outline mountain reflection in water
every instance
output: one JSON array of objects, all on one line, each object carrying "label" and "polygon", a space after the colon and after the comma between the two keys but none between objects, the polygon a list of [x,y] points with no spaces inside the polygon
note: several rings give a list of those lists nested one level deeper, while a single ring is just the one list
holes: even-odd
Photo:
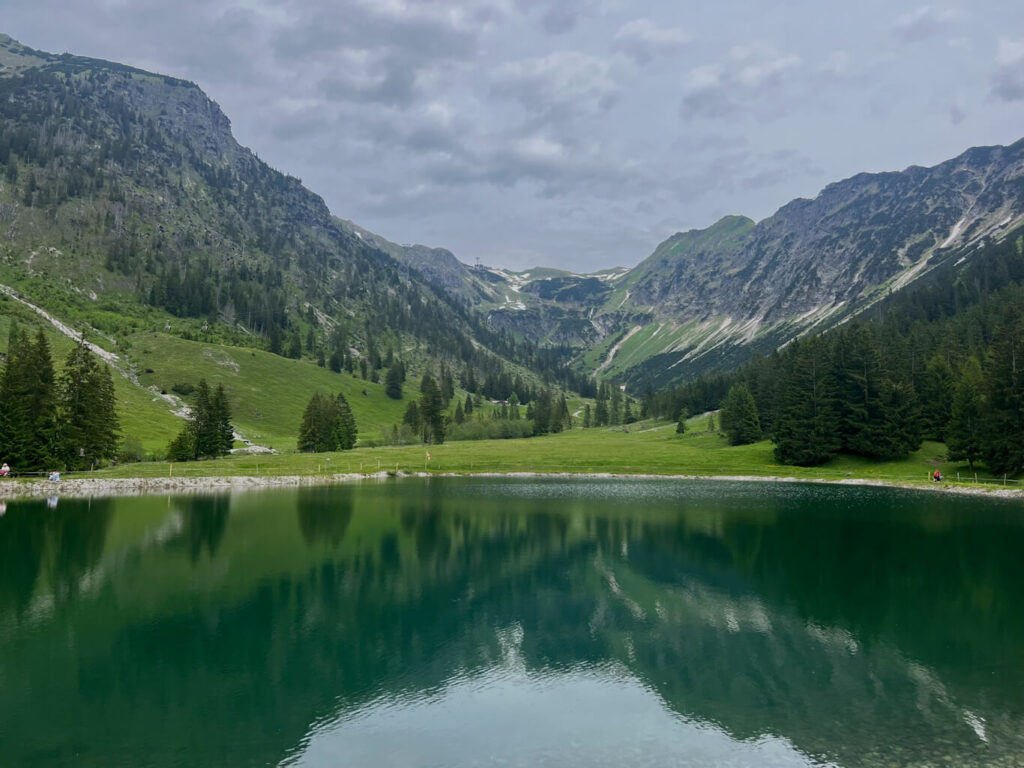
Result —
[{"label": "mountain reflection in water", "polygon": [[1017,765],[1024,759],[1024,619],[1017,603],[1024,580],[1024,528],[1018,504],[883,489],[709,482],[594,480],[438,480],[382,483],[206,497],[141,498],[10,505],[0,525],[0,753],[13,765],[710,765]]}]

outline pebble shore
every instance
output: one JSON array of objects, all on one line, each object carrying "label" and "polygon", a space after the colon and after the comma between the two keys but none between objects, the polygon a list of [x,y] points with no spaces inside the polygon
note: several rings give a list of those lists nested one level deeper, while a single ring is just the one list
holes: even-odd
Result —
[{"label": "pebble shore", "polygon": [[791,482],[894,487],[926,492],[937,492],[1017,499],[1024,499],[1024,491],[990,486],[971,486],[946,483],[936,484],[897,483],[870,479],[845,478],[836,480],[774,476],[645,475],[610,473],[592,473],[582,474],[527,472],[493,473],[431,473],[379,472],[366,474],[355,473],[324,475],[307,475],[153,478],[67,478],[55,483],[44,479],[0,481],[0,501],[41,499],[54,497],[77,498],[149,495],[213,493],[339,484],[371,480],[382,481],[390,478],[431,477],[548,478],[591,478],[711,480],[753,482]]}]

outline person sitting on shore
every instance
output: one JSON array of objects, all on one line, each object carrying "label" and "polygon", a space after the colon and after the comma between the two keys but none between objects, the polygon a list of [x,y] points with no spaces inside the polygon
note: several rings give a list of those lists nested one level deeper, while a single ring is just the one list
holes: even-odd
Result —
[{"label": "person sitting on shore", "polygon": [[936,482],[941,482],[943,478],[943,477],[941,473],[938,469],[934,471],[933,476],[933,480]]},{"label": "person sitting on shore", "polygon": [[10,467],[5,461],[0,468],[0,477],[8,477],[10,474]]},{"label": "person sitting on shore", "polygon": [[53,471],[49,473],[48,480],[54,482],[60,482],[60,471]]}]

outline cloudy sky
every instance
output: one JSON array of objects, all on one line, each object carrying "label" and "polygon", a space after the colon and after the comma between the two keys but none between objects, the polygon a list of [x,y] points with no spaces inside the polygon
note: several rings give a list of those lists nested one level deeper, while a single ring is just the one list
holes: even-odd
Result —
[{"label": "cloudy sky", "polygon": [[663,0],[230,0],[0,0],[0,30],[33,47],[115,60],[193,80],[224,108],[239,141],[275,167],[302,178],[338,214],[398,242],[418,242],[452,249],[461,260],[522,269],[540,264],[580,270],[634,264],[675,231],[705,227],[729,212],[761,219],[795,196],[812,197],[826,184],[856,173],[935,164],[975,145],[1010,143],[1024,136],[1024,4],[1017,0],[924,4],[894,0],[720,0],[712,4]]}]

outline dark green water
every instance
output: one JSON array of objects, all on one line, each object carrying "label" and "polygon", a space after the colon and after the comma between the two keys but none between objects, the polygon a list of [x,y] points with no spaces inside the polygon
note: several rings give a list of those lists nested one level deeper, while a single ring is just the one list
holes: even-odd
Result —
[{"label": "dark green water", "polygon": [[588,480],[434,480],[199,497],[175,497],[9,504],[0,522],[0,766],[927,766],[1024,765],[1024,504],[880,489],[712,482]]}]

